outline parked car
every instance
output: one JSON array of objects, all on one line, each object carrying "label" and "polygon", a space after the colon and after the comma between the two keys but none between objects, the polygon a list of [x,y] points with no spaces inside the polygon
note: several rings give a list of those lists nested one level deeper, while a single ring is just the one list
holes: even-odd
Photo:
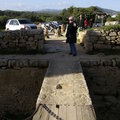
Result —
[{"label": "parked car", "polygon": [[6,30],[18,30],[25,29],[26,30],[37,29],[37,25],[31,22],[30,20],[26,19],[9,19],[7,22],[5,28],[6,26]]}]

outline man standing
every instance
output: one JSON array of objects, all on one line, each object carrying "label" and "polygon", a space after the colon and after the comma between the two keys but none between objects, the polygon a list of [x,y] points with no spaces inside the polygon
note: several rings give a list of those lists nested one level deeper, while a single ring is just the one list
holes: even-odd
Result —
[{"label": "man standing", "polygon": [[80,15],[80,19],[79,20],[78,25],[81,30],[84,30],[84,19],[82,15]]},{"label": "man standing", "polygon": [[69,17],[69,22],[66,35],[67,38],[66,43],[69,43],[70,47],[70,54],[73,54],[71,55],[76,56],[76,46],[75,45],[77,37],[76,39],[77,27],[77,25],[74,21],[73,17],[71,17],[73,16]]},{"label": "man standing", "polygon": [[88,22],[87,18],[85,18],[84,23],[84,28],[87,29],[88,27]]}]

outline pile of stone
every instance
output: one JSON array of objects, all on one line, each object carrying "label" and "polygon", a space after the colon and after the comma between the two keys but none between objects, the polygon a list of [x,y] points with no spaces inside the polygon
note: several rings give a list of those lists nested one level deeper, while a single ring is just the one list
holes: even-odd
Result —
[{"label": "pile of stone", "polygon": [[10,31],[0,32],[0,49],[4,49],[8,50],[12,49],[15,50],[19,50],[23,49],[28,50],[43,50],[44,44],[44,35],[43,30],[32,30],[28,31],[24,30],[20,30],[16,31]]}]

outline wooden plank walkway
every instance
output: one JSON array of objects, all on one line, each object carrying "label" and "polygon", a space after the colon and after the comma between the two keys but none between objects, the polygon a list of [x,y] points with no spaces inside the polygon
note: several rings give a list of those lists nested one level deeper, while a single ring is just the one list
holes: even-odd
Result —
[{"label": "wooden plank walkway", "polygon": [[40,103],[42,105],[34,116],[33,119],[34,120],[96,120],[96,118],[92,104],[89,94],[89,93],[84,76],[82,70],[81,66],[79,61],[68,59],[61,59],[57,60],[51,60],[45,77],[43,83],[40,93],[37,100],[36,107],[38,107]]}]

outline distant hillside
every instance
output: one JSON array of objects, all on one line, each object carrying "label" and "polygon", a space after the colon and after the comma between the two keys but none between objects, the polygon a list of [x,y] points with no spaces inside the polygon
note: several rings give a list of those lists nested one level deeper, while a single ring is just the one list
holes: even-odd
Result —
[{"label": "distant hillside", "polygon": [[[95,9],[96,8],[102,12],[112,16],[112,15],[116,15],[116,14],[120,13],[120,11],[116,11],[111,9],[102,8],[97,6],[96,6],[92,6],[88,8],[92,8],[93,7]],[[58,14],[63,11],[59,9],[43,9],[36,12],[44,13],[57,14]]]},{"label": "distant hillside", "polygon": [[120,13],[119,11],[117,11],[109,9],[103,8],[96,6],[98,9],[104,13],[105,13],[112,16],[112,15],[116,15],[116,14]]},{"label": "distant hillside", "polygon": [[47,13],[54,14],[58,14],[63,10],[53,9],[43,9],[36,12],[43,13]]}]

